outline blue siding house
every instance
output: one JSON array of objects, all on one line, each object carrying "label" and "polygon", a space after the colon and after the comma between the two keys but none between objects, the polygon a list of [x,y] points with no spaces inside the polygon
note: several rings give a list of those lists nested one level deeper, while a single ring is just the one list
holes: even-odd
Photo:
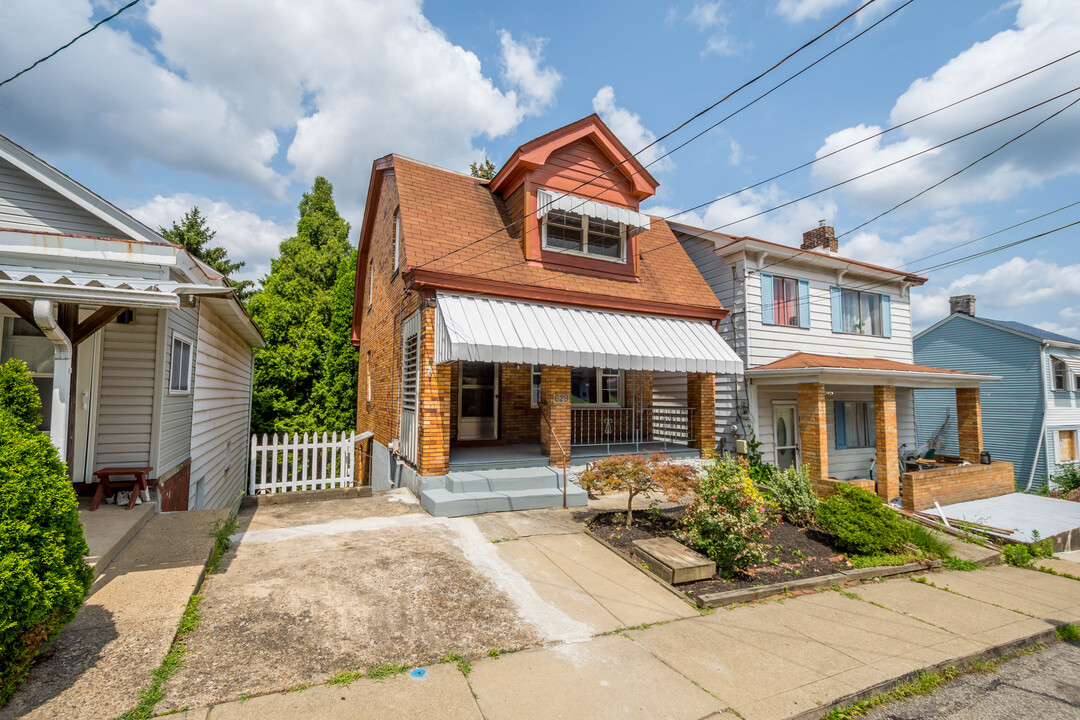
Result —
[{"label": "blue siding house", "polygon": [[[966,295],[950,298],[950,315],[917,335],[913,341],[915,362],[942,368],[1002,376],[1000,381],[986,386],[981,393],[983,444],[993,458],[1013,462],[1018,490],[1039,490],[1063,464],[1077,462],[1080,445],[1080,340],[1055,334],[1022,323],[976,317],[974,296]],[[955,454],[957,447],[955,395],[945,390],[916,390],[914,399],[919,443],[925,442],[945,423],[946,452]]]}]

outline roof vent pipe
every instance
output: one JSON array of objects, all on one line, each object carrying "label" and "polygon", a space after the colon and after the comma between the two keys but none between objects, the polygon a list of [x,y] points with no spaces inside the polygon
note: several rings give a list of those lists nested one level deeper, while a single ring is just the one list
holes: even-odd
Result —
[{"label": "roof vent pipe", "polygon": [[57,449],[62,462],[66,462],[68,413],[71,375],[72,347],[70,340],[60,328],[53,314],[53,301],[40,299],[34,301],[33,308],[34,318],[39,328],[54,345],[54,360],[50,428],[50,440]]}]

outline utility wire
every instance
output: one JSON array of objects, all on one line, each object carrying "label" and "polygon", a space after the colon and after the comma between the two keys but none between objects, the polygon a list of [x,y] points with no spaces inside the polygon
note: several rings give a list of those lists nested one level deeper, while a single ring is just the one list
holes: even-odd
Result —
[{"label": "utility wire", "polygon": [[[679,131],[694,121],[708,113],[737,93],[753,84],[773,71],[804,50],[808,48],[872,5],[879,0],[868,0],[834,24],[776,62],[767,69],[752,78],[703,109],[628,157],[604,171],[582,182],[574,188],[557,196],[542,207],[546,207],[557,200],[569,196],[574,192],[600,179]],[[482,237],[476,239],[459,248],[423,262],[414,269],[419,269],[444,258],[461,251],[512,227],[525,219],[529,214],[524,215]]]},{"label": "utility wire", "polygon": [[92,32],[102,25],[112,20],[128,9],[139,3],[142,0],[133,0],[120,8],[115,12],[99,21],[82,33],[49,54],[39,59],[29,66],[0,82],[0,87],[9,83],[55,56],[62,51],[73,45],[79,40]]}]

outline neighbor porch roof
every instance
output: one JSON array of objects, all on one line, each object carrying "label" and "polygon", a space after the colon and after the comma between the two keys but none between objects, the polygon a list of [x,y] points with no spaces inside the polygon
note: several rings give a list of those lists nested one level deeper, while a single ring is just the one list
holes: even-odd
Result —
[{"label": "neighbor porch roof", "polygon": [[440,293],[437,297],[436,328],[436,364],[458,360],[591,367],[605,367],[631,370],[700,372],[713,374],[742,372],[742,362],[708,322],[657,316],[628,314],[482,297]]},{"label": "neighbor porch roof", "polygon": [[826,382],[836,384],[863,385],[891,385],[905,387],[931,388],[978,387],[978,383],[1000,380],[1000,376],[968,373],[884,359],[823,355],[798,352],[771,363],[746,370],[746,377],[770,384],[792,384],[806,382]]}]

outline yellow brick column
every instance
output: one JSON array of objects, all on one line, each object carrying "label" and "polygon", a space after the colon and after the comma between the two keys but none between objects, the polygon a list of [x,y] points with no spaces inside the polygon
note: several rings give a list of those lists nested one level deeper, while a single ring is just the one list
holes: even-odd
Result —
[{"label": "yellow brick column", "polygon": [[972,463],[979,463],[982,450],[982,435],[980,393],[979,388],[959,388],[955,390],[956,398],[959,450],[959,457]]},{"label": "yellow brick column", "polygon": [[452,387],[452,363],[435,364],[435,306],[426,303],[421,309],[420,347],[419,362],[420,368],[418,409],[419,413],[419,428],[418,469],[420,475],[426,476],[447,474],[449,467],[450,424]]},{"label": "yellow brick column", "polygon": [[715,376],[711,374],[691,372],[687,374],[687,392],[688,406],[692,411],[691,425],[690,429],[691,439],[690,446],[698,448],[703,452],[710,452],[714,450],[716,445],[715,434]]},{"label": "yellow brick column", "polygon": [[[571,385],[571,367],[541,366],[541,392],[540,403],[543,416],[540,429],[541,453],[549,456],[549,465],[561,466],[563,459],[562,454],[564,450],[568,461],[571,448],[571,407],[569,401]],[[556,398],[565,402],[555,402]]]},{"label": "yellow brick column", "polygon": [[874,403],[877,461],[876,467],[877,477],[877,493],[884,503],[900,495],[900,474],[899,469],[896,412],[896,395],[895,386],[874,386]]},{"label": "yellow brick column", "polygon": [[829,492],[828,475],[828,450],[827,423],[825,387],[823,383],[799,383],[798,388],[798,420],[800,431],[801,465],[807,468],[812,487],[819,496],[824,496]]}]

